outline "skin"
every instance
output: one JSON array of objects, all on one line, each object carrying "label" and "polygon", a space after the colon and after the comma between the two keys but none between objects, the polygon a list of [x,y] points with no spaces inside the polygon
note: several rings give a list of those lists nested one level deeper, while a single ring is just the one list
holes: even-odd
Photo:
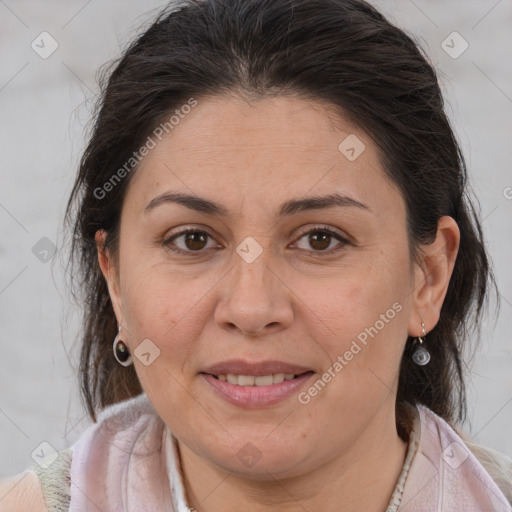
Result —
[{"label": "skin", "polygon": [[[384,174],[376,145],[365,132],[325,104],[298,97],[278,97],[250,102],[234,95],[204,98],[144,159],[127,189],[122,211],[118,256],[103,248],[105,232],[97,232],[98,255],[124,341],[132,352],[147,337],[160,349],[160,356],[147,366],[134,357],[135,367],[143,388],[159,415],[178,439],[190,507],[207,512],[238,510],[339,510],[341,502],[345,511],[385,511],[404,462],[407,446],[397,435],[394,412],[399,364],[408,336],[420,336],[422,321],[427,333],[437,324],[458,249],[459,231],[453,218],[441,217],[435,242],[422,248],[420,260],[413,264],[407,240],[405,203],[399,190]],[[350,346],[360,332],[372,325],[396,302],[403,307],[336,376],[332,381],[305,406],[294,395],[275,405],[257,409],[242,409],[223,400],[198,375],[208,365],[236,357],[256,361],[275,359],[302,365],[315,371],[314,383]],[[283,202],[308,196],[324,196],[336,192],[347,195],[368,207],[338,206],[301,212],[279,219],[275,216]],[[166,191],[194,194],[222,204],[230,214],[226,218],[200,213],[172,202],[144,211],[149,202]],[[184,236],[174,240],[174,246],[190,253],[175,255],[164,241],[188,226],[206,232],[212,237],[187,244]],[[365,151],[351,163],[337,148],[352,133],[365,143]],[[254,237],[264,252],[249,264],[234,250],[247,237]],[[347,239],[346,245],[333,236],[323,246],[306,234],[325,225]],[[262,455],[256,464],[247,468],[236,455],[250,441]]]}]

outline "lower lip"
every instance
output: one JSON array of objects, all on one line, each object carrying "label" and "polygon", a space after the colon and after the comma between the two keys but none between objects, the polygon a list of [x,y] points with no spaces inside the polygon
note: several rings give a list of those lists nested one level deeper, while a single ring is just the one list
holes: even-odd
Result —
[{"label": "lower lip", "polygon": [[229,402],[238,406],[249,408],[259,408],[277,403],[289,397],[297,392],[300,387],[315,374],[312,372],[308,372],[297,377],[297,378],[266,386],[241,386],[230,383],[226,381],[221,381],[209,374],[200,374],[203,379],[223,398]]}]

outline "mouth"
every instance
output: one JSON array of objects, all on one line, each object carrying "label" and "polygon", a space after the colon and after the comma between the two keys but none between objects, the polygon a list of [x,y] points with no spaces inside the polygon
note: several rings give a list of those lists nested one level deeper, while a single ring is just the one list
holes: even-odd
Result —
[{"label": "mouth", "polygon": [[296,395],[300,390],[315,375],[314,371],[305,367],[278,361],[268,361],[257,363],[252,363],[242,360],[232,360],[216,364],[202,371],[199,375],[210,390],[224,401],[228,402],[235,406],[248,409],[261,408],[275,405]]},{"label": "mouth", "polygon": [[255,386],[257,387],[270,386],[275,384],[279,384],[285,381],[292,381],[304,375],[315,373],[312,371],[308,371],[295,374],[293,373],[276,373],[265,375],[249,375],[226,373],[228,374],[214,374],[203,372],[202,373],[210,376],[220,381],[243,387],[251,387]]}]

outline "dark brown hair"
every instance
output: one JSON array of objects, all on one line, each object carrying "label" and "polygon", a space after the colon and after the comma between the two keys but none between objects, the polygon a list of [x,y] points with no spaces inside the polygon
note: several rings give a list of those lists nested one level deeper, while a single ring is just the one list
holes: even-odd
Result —
[{"label": "dark brown hair", "polygon": [[439,217],[446,215],[455,218],[461,233],[460,248],[438,324],[427,336],[426,345],[431,354],[431,363],[420,368],[411,361],[412,340],[408,340],[401,363],[396,408],[398,433],[406,440],[408,428],[407,404],[422,403],[450,422],[463,421],[466,415],[465,376],[463,349],[467,344],[469,328],[477,327],[489,284],[495,285],[484,246],[480,223],[467,191],[465,162],[446,115],[436,73],[418,45],[365,1],[354,0],[190,0],[165,8],[153,23],[102,76],[102,90],[88,147],[84,152],[65,218],[73,225],[72,263],[78,265],[75,274],[84,296],[84,317],[80,369],[82,394],[91,418],[102,407],[139,394],[142,390],[133,366],[124,369],[112,356],[112,342],[118,328],[104,278],[98,264],[94,235],[99,228],[107,231],[106,248],[115,254],[124,193],[136,166],[101,199],[97,192],[143,143],[159,123],[192,97],[197,98],[234,92],[253,98],[292,94],[327,102],[340,110],[370,135],[381,151],[382,162],[390,179],[397,184],[406,201],[409,242],[413,259],[419,245],[434,241]]}]

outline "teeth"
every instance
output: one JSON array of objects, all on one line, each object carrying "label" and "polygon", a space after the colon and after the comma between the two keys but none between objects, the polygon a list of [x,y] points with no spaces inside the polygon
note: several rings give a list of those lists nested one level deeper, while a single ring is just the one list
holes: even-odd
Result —
[{"label": "teeth", "polygon": [[[254,378],[254,385],[257,386],[266,386],[271,385],[274,383],[278,383],[284,381],[284,374],[280,375],[276,374],[273,376],[274,375],[262,376],[258,376]],[[242,385],[242,381],[240,376],[239,379],[239,385]]]},{"label": "teeth", "polygon": [[261,376],[240,375],[228,374],[227,375],[221,374],[216,377],[221,381],[226,381],[232,384],[243,386],[266,386],[283,382],[285,380],[291,380],[295,378],[295,374],[290,374],[278,373],[276,374]]},{"label": "teeth", "polygon": [[[252,376],[239,375],[237,376],[233,375],[232,378],[236,379],[236,383],[240,386],[254,386],[256,382],[256,378]],[[229,379],[229,374],[228,377]]]}]

